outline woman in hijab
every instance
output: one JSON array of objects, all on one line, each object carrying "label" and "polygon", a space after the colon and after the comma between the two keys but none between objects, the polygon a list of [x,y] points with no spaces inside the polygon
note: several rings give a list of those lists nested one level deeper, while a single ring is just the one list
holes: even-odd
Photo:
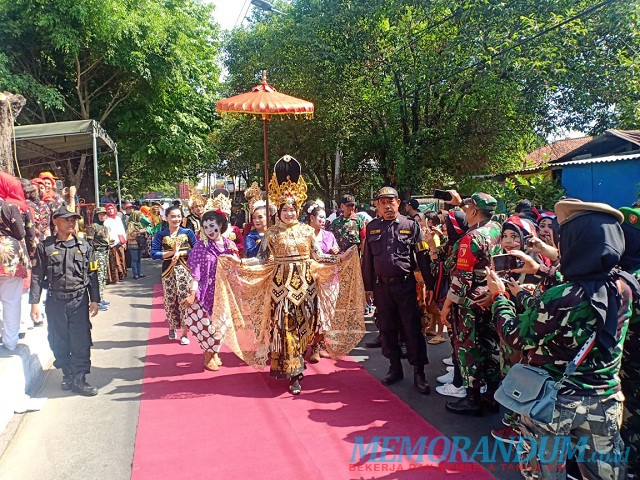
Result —
[{"label": "woman in hijab", "polygon": [[[598,452],[598,457],[577,462],[582,475],[587,478],[627,478],[619,426],[622,420],[622,395],[619,375],[625,334],[629,323],[632,296],[640,294],[640,287],[633,276],[613,268],[620,262],[625,246],[621,223],[623,215],[606,204],[580,202],[572,198],[557,202],[555,210],[560,226],[561,269],[565,282],[549,289],[533,301],[524,301],[531,294],[524,288],[517,293],[517,301],[528,306],[522,314],[516,314],[515,304],[510,300],[504,284],[494,271],[487,269],[488,286],[495,300],[492,310],[501,337],[512,349],[520,349],[523,354],[522,362],[543,369],[560,384],[552,424],[535,423],[529,416],[520,416],[518,426],[523,438],[533,438],[539,447],[537,455],[528,455],[528,463],[520,465],[522,470],[540,472],[540,479],[557,478],[555,472],[565,467],[568,448],[558,448],[559,436],[574,443],[581,442],[587,452]],[[580,357],[576,371],[564,379],[565,370],[583,348],[587,351]],[[548,461],[554,465],[554,472],[547,470]]]},{"label": "woman in hijab", "polygon": [[19,336],[21,316],[21,300],[24,293],[28,290],[31,262],[34,257],[37,244],[31,210],[26,202],[20,181],[6,172],[0,172],[0,301],[2,305],[4,330],[2,335],[4,348],[15,350]]},{"label": "woman in hijab", "polygon": [[143,225],[143,216],[141,212],[134,210],[130,215],[126,230],[127,240],[127,247],[131,254],[131,266],[134,279],[143,278],[147,276],[142,274],[141,265],[141,253],[138,239],[140,235],[146,235],[146,229]]},{"label": "woman in hijab", "polygon": [[[469,227],[467,223],[465,213],[458,209],[443,212],[446,235],[446,239],[438,247],[433,236],[428,230],[423,233],[424,239],[428,242],[432,273],[436,281],[434,296],[439,308],[441,308],[450,284],[450,272],[456,261],[458,248],[458,242],[465,234]],[[436,391],[442,395],[460,398],[466,396],[466,389],[463,385],[463,381],[456,355],[452,354],[448,361],[447,373],[438,377],[438,381],[443,384],[436,387]],[[451,342],[454,336],[450,335]]]},{"label": "woman in hijab", "polygon": [[126,264],[125,259],[126,235],[123,223],[117,216],[117,210],[114,204],[109,203],[105,206],[107,218],[104,221],[104,225],[108,228],[110,241],[109,256],[109,283],[115,283],[122,281],[126,278]]}]

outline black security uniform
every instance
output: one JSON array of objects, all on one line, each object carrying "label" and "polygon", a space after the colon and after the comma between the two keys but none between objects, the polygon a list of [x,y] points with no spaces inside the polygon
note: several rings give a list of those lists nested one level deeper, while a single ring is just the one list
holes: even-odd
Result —
[{"label": "black security uniform", "polygon": [[72,389],[78,393],[89,394],[81,391],[86,383],[83,377],[90,372],[91,323],[89,316],[89,302],[101,302],[97,273],[98,267],[93,248],[89,243],[73,236],[67,241],[62,241],[55,236],[50,236],[38,245],[32,275],[29,300],[31,304],[39,304],[42,289],[48,290],[45,306],[48,322],[48,341],[55,358],[54,367],[62,369],[64,374],[63,389]]},{"label": "black security uniform", "polygon": [[428,249],[422,238],[419,224],[407,217],[400,215],[394,220],[389,221],[379,217],[371,221],[366,228],[366,239],[362,262],[362,271],[365,291],[373,291],[382,342],[382,354],[391,360],[391,368],[383,383],[390,384],[402,378],[401,351],[397,335],[402,332],[407,344],[407,358],[414,367],[416,376],[421,376],[421,380],[414,377],[418,391],[425,390],[418,387],[418,381],[424,382],[424,365],[428,363],[425,340],[421,330],[421,312],[417,303],[416,283],[413,271],[418,267],[427,283],[432,277],[428,264]]}]

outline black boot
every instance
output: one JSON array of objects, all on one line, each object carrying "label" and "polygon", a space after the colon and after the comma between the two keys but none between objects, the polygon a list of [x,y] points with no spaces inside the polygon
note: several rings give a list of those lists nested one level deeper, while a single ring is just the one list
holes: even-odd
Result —
[{"label": "black boot", "polygon": [[81,374],[76,374],[74,382],[72,386],[72,391],[83,396],[94,396],[98,394],[98,389],[88,384],[85,379],[85,373]]},{"label": "black boot", "polygon": [[61,389],[67,391],[72,389],[72,386],[74,382],[74,376],[72,373],[63,370],[63,377],[61,385]]},{"label": "black boot", "polygon": [[448,411],[458,414],[466,414],[478,416],[483,416],[483,409],[480,392],[480,388],[467,388],[467,395],[459,400],[455,401],[446,402],[445,406]]},{"label": "black boot", "polygon": [[381,348],[382,344],[382,342],[380,334],[374,340],[370,342],[366,342],[365,345],[368,348]]},{"label": "black boot", "polygon": [[422,394],[430,394],[430,387],[425,377],[424,368],[425,367],[421,365],[419,366],[415,365],[414,368],[414,385],[417,391]]},{"label": "black boot", "polygon": [[492,413],[499,413],[500,409],[500,404],[495,400],[494,395],[499,385],[490,383],[487,386],[487,391],[481,395],[481,400],[485,409]]},{"label": "black boot", "polygon": [[385,385],[390,385],[395,383],[403,379],[403,371],[402,364],[399,359],[398,361],[392,361],[388,373],[380,382]]}]

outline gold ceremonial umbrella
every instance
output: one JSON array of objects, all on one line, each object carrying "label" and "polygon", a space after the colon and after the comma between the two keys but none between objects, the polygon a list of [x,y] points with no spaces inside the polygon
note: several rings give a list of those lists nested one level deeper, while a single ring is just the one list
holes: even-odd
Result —
[{"label": "gold ceremonial umbrella", "polygon": [[[313,103],[278,92],[267,83],[266,71],[262,71],[262,83],[253,88],[252,91],[220,100],[216,104],[217,112],[222,116],[230,114],[260,115],[263,121],[264,174],[265,191],[268,191],[269,175],[268,146],[268,130],[267,121],[273,116],[288,116],[308,118],[313,118],[314,107]],[[270,220],[268,193],[267,196],[267,221],[269,226]]]}]

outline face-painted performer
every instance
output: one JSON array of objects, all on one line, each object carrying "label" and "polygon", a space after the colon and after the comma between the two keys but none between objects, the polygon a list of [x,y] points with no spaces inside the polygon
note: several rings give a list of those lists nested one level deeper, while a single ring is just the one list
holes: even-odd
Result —
[{"label": "face-painted performer", "polygon": [[201,240],[196,243],[191,252],[188,264],[193,279],[189,296],[184,300],[185,314],[185,324],[197,339],[204,353],[204,369],[212,371],[217,371],[222,362],[218,355],[226,329],[226,322],[211,322],[211,317],[214,301],[215,283],[218,255],[225,254],[237,256],[237,250],[233,242],[222,236],[228,225],[227,217],[219,211],[206,211],[202,218]]},{"label": "face-painted performer", "polygon": [[[225,216],[229,220],[232,207],[232,202],[227,193],[223,191],[213,198],[208,200],[205,206],[206,211],[212,210],[217,211]],[[241,229],[236,226],[232,225],[227,220],[227,228],[222,232],[222,236],[234,242],[240,256],[244,256],[244,244],[243,246],[244,237]]]}]

